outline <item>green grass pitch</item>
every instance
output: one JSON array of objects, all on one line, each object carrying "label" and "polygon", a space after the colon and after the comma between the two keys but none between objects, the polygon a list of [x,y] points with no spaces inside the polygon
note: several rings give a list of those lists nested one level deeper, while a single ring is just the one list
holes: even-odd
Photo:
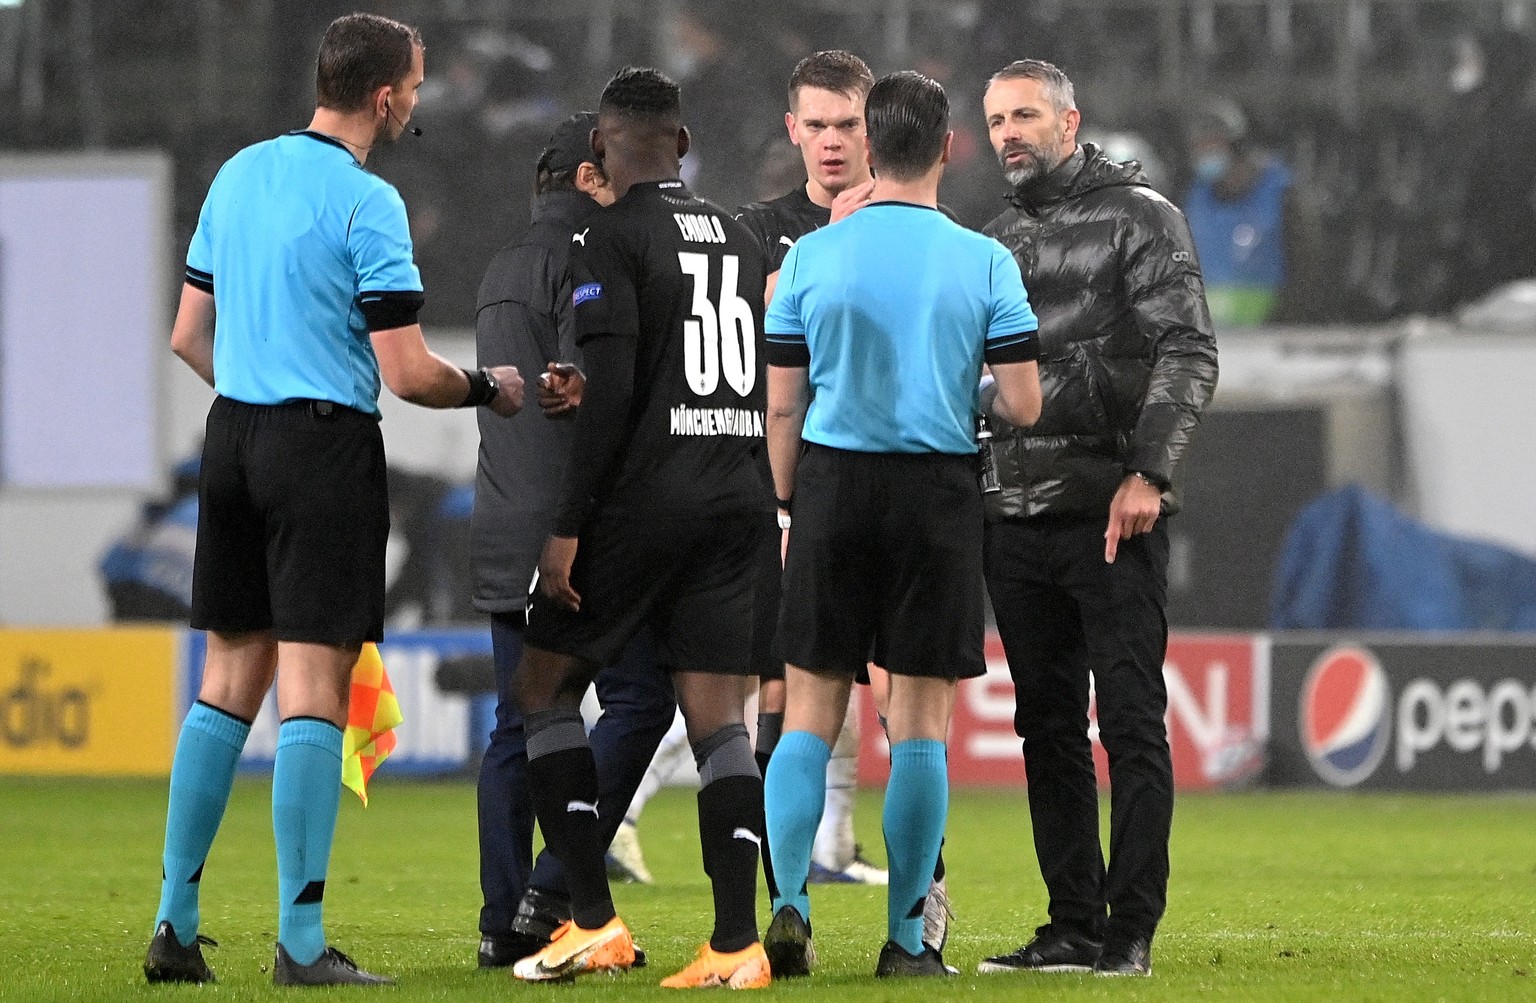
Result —
[{"label": "green grass pitch", "polygon": [[[1169,911],[1154,947],[1153,979],[1114,980],[1072,975],[976,976],[977,961],[1025,941],[1045,911],[1022,794],[958,790],[953,797],[946,855],[958,918],[946,956],[964,974],[948,981],[877,982],[871,974],[885,928],[884,889],[839,886],[812,888],[820,967],[809,980],[779,982],[766,993],[798,1000],[1073,999],[1186,1000],[1536,1000],[1536,799],[1528,797],[1423,797],[1301,793],[1182,796],[1176,812]],[[148,987],[139,971],[157,900],[165,782],[0,779],[0,1000],[148,999],[253,1000],[379,996],[393,1000],[602,1000],[676,995],[655,983],[688,961],[709,930],[710,898],[699,863],[693,796],[684,790],[666,790],[646,809],[641,836],[656,885],[616,887],[617,906],[651,956],[651,967],[618,977],[594,976],[571,986],[524,986],[504,972],[476,970],[478,886],[473,787],[463,782],[408,782],[384,768],[367,811],[345,793],[327,894],[327,925],[332,941],[367,967],[399,978],[396,990],[278,990],[269,983],[275,927],[275,880],[267,782],[241,780],[204,876],[203,931],[221,942],[207,954],[220,981],[207,987]],[[862,841],[880,857],[879,791],[864,791],[857,820]]]}]

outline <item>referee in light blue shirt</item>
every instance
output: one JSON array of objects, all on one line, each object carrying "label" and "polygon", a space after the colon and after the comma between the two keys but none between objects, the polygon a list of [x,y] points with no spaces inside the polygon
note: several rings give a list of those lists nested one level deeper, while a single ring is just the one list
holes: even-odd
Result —
[{"label": "referee in light blue shirt", "polygon": [[214,979],[200,950],[199,891],[203,865],[224,814],[238,757],[266,693],[276,680],[280,722],[273,774],[273,821],[278,869],[277,948],[271,977],[279,985],[379,984],[390,980],[363,971],[325,941],[321,910],[340,790],[342,737],[348,710],[350,672],[364,643],[382,639],[388,503],[377,403],[381,381],[402,399],[433,408],[486,405],[506,416],[521,407],[522,382],[514,366],[467,373],[427,350],[416,316],[423,299],[402,201],[392,186],[363,169],[371,148],[400,136],[412,114],[424,72],[422,41],[414,28],[373,14],[340,17],[326,30],[317,61],[317,106],[309,128],[243,149],[223,166],[210,188],[188,253],[186,279],[171,339],[173,351],[218,392],[208,416],[202,459],[191,624],[208,632],[200,695],[182,725],[171,772],[161,897],[143,970],[149,982],[206,982]]},{"label": "referee in light blue shirt", "polygon": [[766,787],[769,838],[781,895],[764,945],[775,968],[805,966],[809,951],[809,902],[804,890],[830,749],[842,722],[853,677],[871,655],[892,675],[888,733],[893,757],[883,816],[890,866],[888,935],[875,972],[880,976],[943,975],[949,971],[937,949],[922,942],[922,904],[932,877],[947,814],[946,737],[957,679],[983,674],[982,509],[977,473],[978,383],[984,361],[995,376],[1004,417],[1028,427],[1039,417],[1035,322],[1016,262],[998,242],[955,225],[937,210],[937,190],[950,147],[947,98],[938,82],[911,71],[885,76],[869,92],[865,113],[876,200],[846,220],[806,235],[788,252],[765,323],[768,358],[768,440],[781,519],[790,528],[779,633],[787,664],[785,731],[769,764]]}]

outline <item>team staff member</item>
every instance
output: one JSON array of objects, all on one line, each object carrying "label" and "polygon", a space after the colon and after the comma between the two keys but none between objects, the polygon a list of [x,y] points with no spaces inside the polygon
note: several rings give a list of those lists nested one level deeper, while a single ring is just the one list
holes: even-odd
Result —
[{"label": "team staff member", "polygon": [[[832,202],[842,193],[871,181],[864,141],[864,100],[875,79],[862,58],[842,50],[827,50],[807,56],[795,66],[788,83],[789,108],[784,119],[791,142],[800,150],[807,181],[777,199],[744,205],[736,216],[757,236],[768,259],[768,296],[770,303],[781,263],[795,240],[831,222]],[[858,745],[858,717],[850,714],[836,743],[828,772],[825,808],[812,852],[811,882],[885,884],[888,874],[861,858],[855,841],[853,817]],[[760,768],[764,770],[782,731],[784,700],[784,667],[772,644],[779,609],[781,562],[780,530],[771,512],[766,514],[754,634],[760,679],[756,755]],[[767,852],[763,855],[770,894],[777,893]]]},{"label": "team staff member", "polygon": [[626,67],[604,89],[593,145],[619,199],[596,216],[574,254],[576,331],[587,371],[563,499],[540,561],[538,589],[531,596],[517,695],[524,714],[533,802],[547,844],[566,864],[573,915],[546,949],[513,965],[522,980],[546,980],[634,964],[631,934],[615,913],[604,864],[601,814],[624,812],[624,802],[605,806],[578,703],[598,667],[612,661],[640,628],[651,627],[658,660],[671,674],[701,778],[698,805],[703,861],[714,891],[715,928],[695,962],[661,984],[678,988],[722,984],[744,989],[766,986],[771,978],[756,927],[755,892],[762,819],[762,784],[742,717],[749,685],[754,554],[763,487],[754,459],[761,446],[764,395],[760,340],[764,275],[762,258],[750,234],[718,207],[693,195],[677,177],[688,145],[677,84],[653,69]]},{"label": "team staff member", "polygon": [[512,366],[466,373],[428,350],[416,318],[423,296],[402,201],[393,187],[362,168],[373,147],[397,138],[411,118],[424,72],[422,40],[415,29],[385,18],[360,13],[334,20],[319,45],[316,109],[308,128],[247,147],[223,166],[210,189],[188,252],[186,280],[171,339],[173,351],[216,390],[202,455],[191,625],[209,632],[199,698],[183,724],[172,767],[160,906],[144,969],[149,981],[211,982],[200,948],[198,896],[203,865],[226,806],[238,754],[274,677],[281,719],[273,775],[273,814],[278,866],[279,908],[274,981],[279,984],[377,984],[390,981],[363,971],[326,942],[320,914],[340,792],[341,752],[352,668],[364,642],[382,639],[388,503],[377,403],[381,378],[398,397],[430,408],[488,405],[505,417],[520,409],[523,383]]},{"label": "team staff member", "polygon": [[[1022,740],[1036,853],[1049,896],[1049,920],[1024,947],[981,963],[981,972],[1094,970],[1104,975],[1149,975],[1151,941],[1166,904],[1173,784],[1165,717],[1167,518],[1178,510],[1174,473],[1215,387],[1216,347],[1191,234],[1180,211],[1149,187],[1137,165],[1110,162],[1097,147],[1075,141],[1080,118],[1070,80],[1050,63],[1024,59],[994,74],[983,98],[989,134],[1011,188],[1010,207],[985,229],[1011,249],[1025,276],[1040,323],[1041,419],[1029,429],[1014,429],[996,408],[1000,491],[987,497],[986,577],[1000,635],[1016,687],[1016,730]],[[1110,858],[1107,872],[1100,844],[1096,780],[1087,730],[1090,674],[1096,696],[1100,737],[1108,754],[1111,791]]]},{"label": "team staff member", "polygon": [[[490,614],[498,698],[495,724],[481,767],[477,789],[481,894],[479,966],[503,967],[542,948],[560,923],[569,918],[569,898],[560,861],[546,849],[533,864],[534,813],[528,786],[523,722],[513,698],[514,673],[521,656],[525,605],[540,551],[550,529],[570,450],[572,423],[529,411],[506,421],[481,411],[478,422],[481,436],[472,532],[476,607]],[[615,198],[589,144],[597,115],[582,111],[558,126],[536,164],[532,228],[492,257],[480,287],[476,329],[478,359],[482,364],[511,363],[522,372],[548,374],[543,383],[578,381],[569,259],[570,249],[585,237],[592,213]],[[640,638],[628,649],[624,664],[599,672],[596,685],[603,712],[591,734],[605,804],[628,804],[676,709],[670,681],[656,668],[647,640]],[[562,395],[540,394],[567,417],[569,401]],[[600,819],[606,839],[612,837],[617,817]]]},{"label": "team staff member", "polygon": [[1039,410],[1033,315],[1015,262],[997,242],[963,229],[937,211],[937,192],[951,145],[947,96],[936,81],[907,70],[879,80],[868,95],[865,113],[876,200],[841,223],[802,237],[785,259],[766,324],[769,347],[769,448],[780,511],[791,519],[779,636],[786,660],[786,730],[771,760],[766,785],[770,837],[780,889],[767,946],[773,963],[804,968],[805,939],[777,933],[803,931],[810,907],[803,889],[831,744],[842,725],[852,681],[871,651],[892,676],[888,723],[892,765],[885,801],[884,829],[890,866],[887,937],[876,975],[947,975],[940,951],[923,943],[922,909],[942,840],[948,797],[945,743],[957,680],[983,674],[982,509],[976,462],[977,382],[984,359],[996,375],[999,407],[1018,425],[1030,426]]}]

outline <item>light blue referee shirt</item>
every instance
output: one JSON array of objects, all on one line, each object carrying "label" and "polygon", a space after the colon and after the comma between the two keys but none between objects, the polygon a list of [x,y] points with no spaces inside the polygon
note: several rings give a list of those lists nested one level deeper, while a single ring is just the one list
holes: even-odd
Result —
[{"label": "light blue referee shirt", "polygon": [[187,256],[187,281],[214,292],[216,312],[214,351],[215,390],[221,395],[251,404],[273,404],[296,399],[327,400],[376,414],[381,375],[360,303],[385,293],[421,293],[403,201],[393,186],[365,170],[340,142],[309,132],[296,132],[247,147],[222,166],[207,195]]},{"label": "light blue referee shirt", "polygon": [[974,454],[979,380],[983,360],[1005,362],[1034,359],[1036,322],[1015,259],[997,240],[963,228],[933,208],[888,201],[864,207],[845,220],[802,236],[786,256],[764,324],[771,365],[807,365],[813,394],[802,432],[804,440],[840,449],[866,452]]}]

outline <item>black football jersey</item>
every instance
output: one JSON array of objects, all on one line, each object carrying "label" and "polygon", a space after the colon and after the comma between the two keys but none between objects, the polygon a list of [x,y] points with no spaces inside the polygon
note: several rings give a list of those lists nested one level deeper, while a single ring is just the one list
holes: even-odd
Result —
[{"label": "black football jersey", "polygon": [[[574,509],[651,518],[703,517],[761,507],[763,490],[754,459],[762,450],[766,398],[763,329],[765,267],[758,241],[724,209],[691,193],[680,180],[636,184],[614,205],[593,215],[590,227],[573,236],[572,263],[576,333],[588,374],[586,395],[579,413],[562,526],[570,527]],[[627,406],[615,411],[611,385],[629,382]]]},{"label": "black football jersey", "polygon": [[814,203],[806,193],[805,186],[801,185],[785,195],[769,201],[751,203],[740,208],[736,217],[755,234],[767,258],[767,270],[769,274],[778,271],[790,248],[799,238],[812,231],[829,224],[832,210]]}]

